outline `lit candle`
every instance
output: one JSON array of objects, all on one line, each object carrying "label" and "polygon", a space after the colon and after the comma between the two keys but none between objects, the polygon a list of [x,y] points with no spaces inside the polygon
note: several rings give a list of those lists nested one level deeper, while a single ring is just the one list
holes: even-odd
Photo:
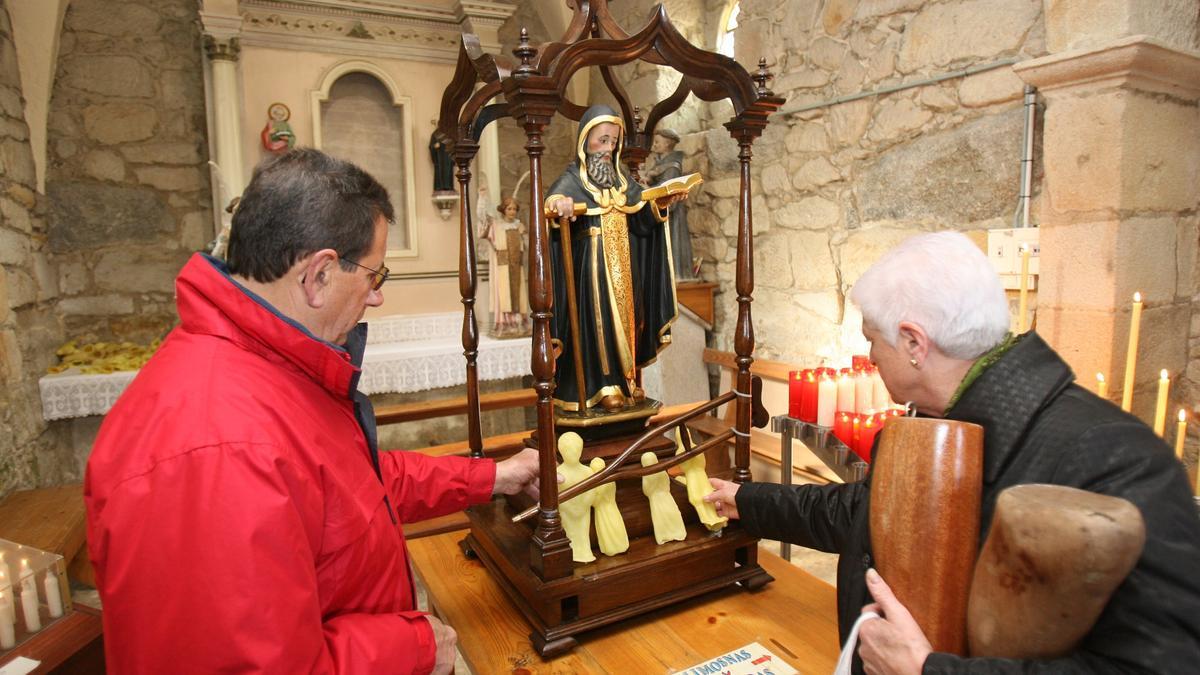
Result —
[{"label": "lit candle", "polygon": [[22,559],[20,578],[21,589],[20,598],[27,632],[32,633],[41,630],[41,622],[39,612],[39,604],[37,591],[32,571],[28,565],[28,560]]},{"label": "lit candle", "polygon": [[1158,391],[1154,417],[1153,428],[1156,434],[1163,437],[1165,433],[1165,423],[1168,395],[1170,384],[1169,372],[1164,368],[1160,374],[1160,379],[1158,385]]},{"label": "lit candle", "polygon": [[789,378],[788,416],[799,419],[801,405],[802,391],[803,371],[789,371]]},{"label": "lit candle", "polygon": [[1142,298],[1140,292],[1136,292],[1133,297],[1133,301],[1124,381],[1121,408],[1127,412],[1131,410],[1140,326],[1140,320],[1142,309]]},{"label": "lit candle", "polygon": [[818,386],[816,424],[823,427],[832,427],[839,396],[838,384],[829,373],[823,373],[819,379]]},{"label": "lit candle", "polygon": [[1182,461],[1183,457],[1187,426],[1185,409],[1180,408],[1178,412],[1177,432],[1175,444],[1175,452],[1179,460]]},{"label": "lit candle", "polygon": [[868,355],[852,355],[852,370],[857,373],[870,369],[870,359]]},{"label": "lit candle", "polygon": [[856,401],[854,411],[860,414],[864,413],[873,406],[873,381],[869,371],[865,370],[859,372],[855,379],[855,399]]},{"label": "lit candle", "polygon": [[5,622],[11,627],[15,620],[14,598],[9,577],[5,571],[0,571],[0,628]]},{"label": "lit candle", "polygon": [[891,401],[890,396],[879,372],[875,371],[872,377],[873,389],[873,402],[872,407],[877,410],[885,410],[891,406]]},{"label": "lit candle", "polygon": [[833,429],[833,433],[835,437],[848,447],[852,447],[853,439],[853,428],[852,419],[856,418],[853,413],[839,411],[836,416]]},{"label": "lit candle", "polygon": [[1018,325],[1018,334],[1024,334],[1028,327],[1027,317],[1028,297],[1028,280],[1030,256],[1030,249],[1028,245],[1023,243],[1020,247],[1021,257],[1021,270],[1019,290]]},{"label": "lit candle", "polygon": [[863,416],[857,414],[852,417],[851,437],[851,441],[848,445],[851,450],[856,454],[859,454],[860,438],[861,440],[862,422]]},{"label": "lit candle", "polygon": [[62,616],[64,611],[59,580],[53,569],[49,568],[46,572],[43,582],[49,614],[50,618],[58,618]]},{"label": "lit candle", "polygon": [[799,419],[808,423],[815,423],[816,419],[818,404],[818,390],[817,379],[818,375],[812,370],[805,370],[803,376],[801,401],[799,413]]},{"label": "lit candle", "polygon": [[854,370],[847,368],[842,368],[837,379],[837,389],[838,393],[836,411],[855,412],[855,385]]},{"label": "lit candle", "polygon": [[1108,385],[1104,375],[1102,372],[1097,372],[1097,384],[1096,395],[1102,398],[1107,398],[1108,390]]},{"label": "lit candle", "polygon": [[876,436],[881,428],[879,415],[871,415],[866,417],[860,428],[859,446],[856,453],[865,461],[870,462],[871,452]]}]

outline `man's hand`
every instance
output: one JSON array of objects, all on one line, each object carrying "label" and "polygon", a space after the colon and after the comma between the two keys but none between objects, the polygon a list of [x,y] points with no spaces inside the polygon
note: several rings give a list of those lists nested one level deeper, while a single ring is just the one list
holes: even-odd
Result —
[{"label": "man's hand", "polygon": [[709,482],[715,491],[703,497],[704,501],[714,504],[718,515],[733,519],[739,519],[739,515],[736,503],[736,494],[741,485],[739,484],[716,478],[709,478]]},{"label": "man's hand", "polygon": [[558,217],[566,217],[573,221],[576,219],[573,213],[574,207],[574,203],[573,198],[565,197],[554,200],[550,205],[550,210],[557,214]]},{"label": "man's hand", "polygon": [[456,659],[456,651],[457,635],[455,630],[431,615],[425,615],[431,627],[436,647],[435,665],[432,671],[432,675],[448,675],[454,671]]},{"label": "man's hand", "polygon": [[932,651],[931,645],[909,612],[897,599],[888,585],[873,568],[866,572],[867,586],[876,602],[863,608],[863,612],[874,611],[880,615],[881,619],[866,621],[861,625],[859,636],[860,642],[859,653],[864,665],[864,671],[870,675],[900,675],[921,673],[925,660]]},{"label": "man's hand", "polygon": [[493,494],[515,494],[523,490],[533,498],[538,499],[538,485],[539,459],[538,452],[531,448],[527,448],[503,461],[497,463]]}]

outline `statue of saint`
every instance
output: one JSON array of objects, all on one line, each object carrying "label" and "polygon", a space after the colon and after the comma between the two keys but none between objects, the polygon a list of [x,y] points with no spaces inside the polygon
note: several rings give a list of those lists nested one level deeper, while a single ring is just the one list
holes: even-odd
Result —
[{"label": "statue of saint", "polygon": [[454,161],[449,151],[445,139],[437,129],[431,135],[429,143],[430,155],[434,170],[434,192],[455,192],[454,175]]},{"label": "statue of saint", "polygon": [[[637,383],[637,370],[652,362],[670,342],[670,328],[677,315],[673,265],[667,227],[670,206],[687,193],[665,196],[650,202],[641,200],[643,187],[634,181],[620,160],[624,136],[623,120],[607,105],[590,106],[581,119],[576,144],[576,158],[546,192],[545,211],[570,220],[566,229],[557,218],[551,224],[551,266],[554,284],[552,336],[557,351],[555,405],[565,411],[580,411],[580,390],[587,410],[598,406],[611,413],[641,403],[646,397]],[[578,335],[573,335],[570,306],[575,305]],[[577,347],[582,357],[578,367],[573,355]],[[563,253],[571,251],[569,262]]]},{"label": "statue of saint", "polygon": [[[651,148],[652,153],[641,172],[641,177],[650,185],[656,185],[681,176],[683,164],[683,153],[675,149],[680,139],[675,131],[668,128],[659,128],[655,133]],[[680,204],[672,209],[670,215],[670,240],[676,280],[690,280],[695,278],[691,240],[687,222],[687,210],[685,205]]]},{"label": "statue of saint", "polygon": [[528,282],[524,263],[526,254],[524,225],[517,217],[519,206],[513,197],[504,197],[495,212],[500,215],[486,213],[482,237],[489,244],[488,251],[490,296],[493,318],[492,335],[499,337],[513,337],[529,334],[527,321],[528,313]]},{"label": "statue of saint", "polygon": [[295,135],[289,123],[290,115],[290,110],[285,104],[277,102],[268,107],[268,121],[261,133],[262,146],[270,152],[276,154],[281,154],[295,146]]}]

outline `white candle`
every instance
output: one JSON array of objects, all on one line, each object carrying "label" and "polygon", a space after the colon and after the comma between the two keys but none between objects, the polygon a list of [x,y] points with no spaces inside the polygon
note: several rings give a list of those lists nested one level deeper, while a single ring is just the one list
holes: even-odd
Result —
[{"label": "white candle", "polygon": [[837,382],[838,392],[836,408],[838,412],[855,412],[855,380],[852,374],[844,372],[838,375]]},{"label": "white candle", "polygon": [[872,376],[873,386],[873,402],[872,407],[877,410],[885,410],[891,406],[891,401],[890,396],[880,374],[876,371]]},{"label": "white candle", "polygon": [[1136,361],[1140,329],[1140,319],[1142,311],[1142,298],[1140,292],[1134,293],[1127,353],[1126,366],[1123,387],[1121,408],[1126,412],[1131,411],[1133,393],[1135,381]]},{"label": "white candle", "polygon": [[1169,389],[1170,383],[1169,373],[1166,369],[1162,369],[1160,375],[1153,425],[1154,432],[1161,437],[1165,435],[1165,424]]},{"label": "white candle", "polygon": [[833,378],[824,374],[818,381],[818,401],[816,422],[818,426],[832,427],[839,394],[837,384]]},{"label": "white candle", "polygon": [[855,378],[855,405],[854,412],[862,414],[873,406],[873,385],[870,373],[864,371],[859,373]]},{"label": "white candle", "polygon": [[1186,437],[1187,421],[1185,409],[1180,408],[1178,412],[1177,432],[1176,436],[1175,451],[1178,459],[1182,462]]},{"label": "white candle", "polygon": [[20,598],[27,631],[31,633],[39,631],[41,627],[38,596],[33,574],[28,564],[28,560],[22,559],[21,564],[20,581],[21,589]]},{"label": "white candle", "polygon": [[58,618],[62,616],[64,612],[59,580],[53,569],[53,567],[47,570],[43,581],[49,614],[51,618]]},{"label": "white candle", "polygon": [[0,649],[12,649],[15,645],[15,629],[14,625],[12,601],[8,593],[0,593]]}]

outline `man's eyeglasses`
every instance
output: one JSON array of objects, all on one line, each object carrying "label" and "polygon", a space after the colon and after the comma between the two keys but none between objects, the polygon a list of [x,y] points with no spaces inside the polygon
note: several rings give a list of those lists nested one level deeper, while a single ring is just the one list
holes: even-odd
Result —
[{"label": "man's eyeglasses", "polygon": [[378,291],[389,278],[390,272],[386,265],[381,265],[378,270],[370,268],[349,260],[343,259],[341,261],[372,272],[372,289]]}]

